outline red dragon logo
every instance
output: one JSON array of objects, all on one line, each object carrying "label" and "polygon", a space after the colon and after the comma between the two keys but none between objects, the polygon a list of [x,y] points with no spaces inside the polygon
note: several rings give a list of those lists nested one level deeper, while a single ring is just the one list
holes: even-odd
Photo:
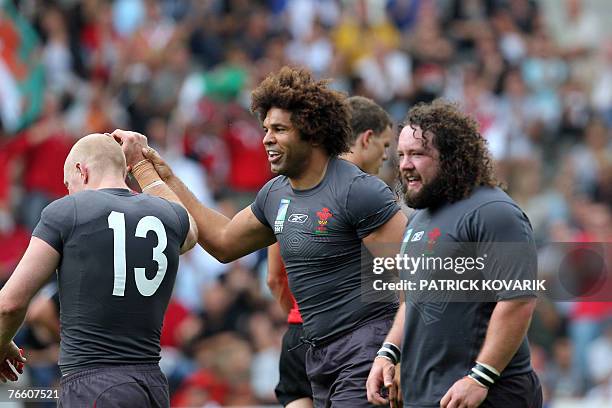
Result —
[{"label": "red dragon logo", "polygon": [[328,219],[332,217],[333,215],[328,208],[325,207],[315,213],[319,219],[318,222],[318,226],[316,227],[315,234],[326,234],[328,233],[326,225],[327,225],[328,221]]}]

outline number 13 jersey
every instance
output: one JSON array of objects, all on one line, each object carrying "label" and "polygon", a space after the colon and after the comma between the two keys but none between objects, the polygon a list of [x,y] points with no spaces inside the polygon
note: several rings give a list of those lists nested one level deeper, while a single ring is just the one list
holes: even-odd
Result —
[{"label": "number 13 jersey", "polygon": [[160,336],[163,319],[174,285],[179,259],[180,249],[190,228],[186,210],[179,205],[157,197],[144,194],[134,194],[127,189],[111,189],[87,190],[56,200],[44,209],[32,235],[45,241],[60,253],[61,258],[57,273],[60,301],[61,340],[59,365],[63,374],[79,369],[119,364],[157,363],[160,358]]}]

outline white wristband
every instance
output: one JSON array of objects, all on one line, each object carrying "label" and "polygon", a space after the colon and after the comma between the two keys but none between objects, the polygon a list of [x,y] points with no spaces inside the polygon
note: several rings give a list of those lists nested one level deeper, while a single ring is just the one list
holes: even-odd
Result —
[{"label": "white wristband", "polygon": [[490,388],[488,387],[484,384],[479,381],[475,378],[471,376],[468,375],[468,379],[469,378],[475,382],[480,386],[486,389]]},{"label": "white wristband", "polygon": [[475,362],[478,364],[479,364],[484,367],[491,371],[498,376],[500,376],[500,372],[490,365],[477,361]]},{"label": "white wristband", "polygon": [[143,188],[142,187],[142,191],[144,191],[151,188],[165,184],[162,179],[159,179],[155,181]]}]

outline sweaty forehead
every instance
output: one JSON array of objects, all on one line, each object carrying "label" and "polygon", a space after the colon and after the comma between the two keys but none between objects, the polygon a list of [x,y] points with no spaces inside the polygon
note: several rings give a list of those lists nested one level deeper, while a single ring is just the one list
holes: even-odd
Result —
[{"label": "sweaty forehead", "polygon": [[419,127],[411,127],[410,125],[406,125],[401,131],[399,137],[398,144],[403,146],[416,147],[422,147],[423,141],[423,133]]},{"label": "sweaty forehead", "polygon": [[419,126],[413,128],[409,125],[406,125],[401,132],[398,141],[398,150],[403,151],[417,150],[437,154],[437,149],[432,144],[432,134],[429,132],[423,133]]}]

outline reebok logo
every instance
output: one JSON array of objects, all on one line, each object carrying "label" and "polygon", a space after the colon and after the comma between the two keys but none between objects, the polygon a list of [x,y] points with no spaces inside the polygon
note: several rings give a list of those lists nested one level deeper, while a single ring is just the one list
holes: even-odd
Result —
[{"label": "reebok logo", "polygon": [[308,215],[306,214],[291,214],[287,220],[289,222],[302,224],[307,221],[308,217]]},{"label": "reebok logo", "polygon": [[423,236],[425,231],[419,231],[414,234],[411,240],[411,242],[413,242],[420,241]]}]

